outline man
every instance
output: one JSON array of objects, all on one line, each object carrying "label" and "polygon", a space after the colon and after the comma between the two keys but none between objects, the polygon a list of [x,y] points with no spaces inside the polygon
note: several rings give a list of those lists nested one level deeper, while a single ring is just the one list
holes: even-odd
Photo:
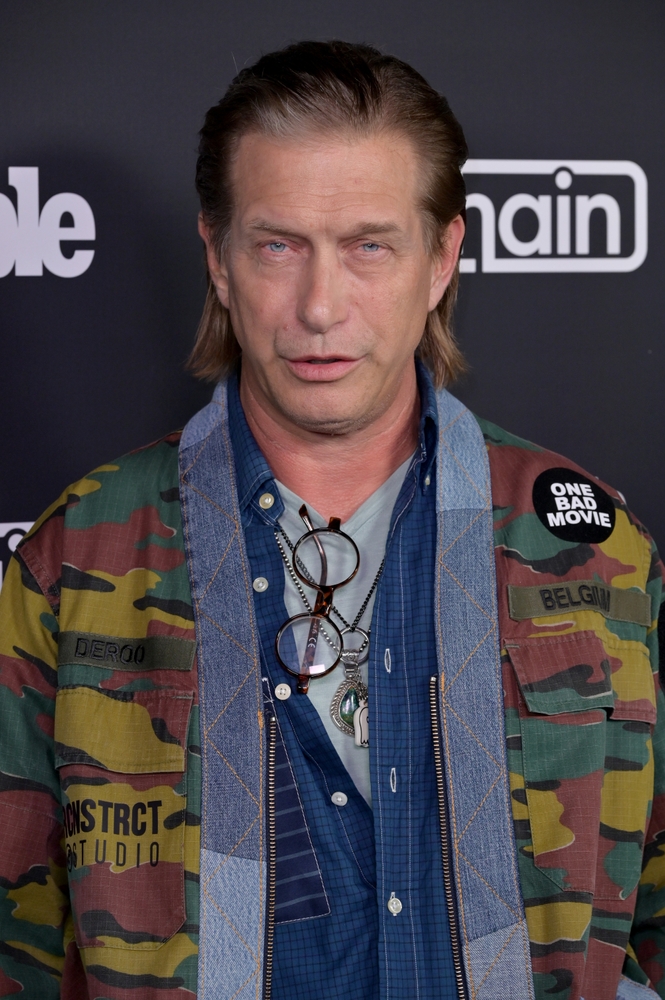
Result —
[{"label": "man", "polygon": [[653,544],[616,492],[567,461],[476,418],[441,387],[462,367],[449,327],[464,229],[464,137],[446,102],[411,68],[366,46],[302,42],[244,69],[205,120],[197,176],[210,288],[192,364],[217,384],[212,402],[183,431],[97,470],[70,488],[21,543],[8,571],[1,607],[2,995],[80,998],[423,998],[621,998],[665,996],[661,959],[665,876],[662,713],[657,721],[657,621],[664,575]]}]

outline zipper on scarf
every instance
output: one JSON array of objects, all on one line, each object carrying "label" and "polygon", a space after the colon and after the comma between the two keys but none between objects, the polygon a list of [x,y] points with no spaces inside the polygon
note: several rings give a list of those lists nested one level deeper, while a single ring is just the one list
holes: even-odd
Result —
[{"label": "zipper on scarf", "polygon": [[264,1000],[270,1000],[272,987],[276,886],[276,807],[275,803],[277,722],[274,714],[270,713],[267,716],[268,729],[267,738],[267,902],[264,962]]},{"label": "zipper on scarf", "polygon": [[467,996],[461,954],[459,928],[455,903],[453,878],[450,854],[450,843],[444,769],[438,699],[438,677],[430,677],[430,708],[440,824],[444,889],[450,928],[452,953],[458,1000],[466,1000]]}]

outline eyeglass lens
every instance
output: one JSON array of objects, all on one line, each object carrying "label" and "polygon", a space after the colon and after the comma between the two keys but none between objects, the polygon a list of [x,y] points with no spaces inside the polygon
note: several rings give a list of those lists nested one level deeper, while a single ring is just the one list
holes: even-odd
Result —
[{"label": "eyeglass lens", "polygon": [[307,535],[297,544],[294,554],[294,568],[301,579],[311,584],[329,587],[337,587],[347,582],[355,573],[358,563],[357,551],[350,539],[342,533],[325,529],[321,529]]},{"label": "eyeglass lens", "polygon": [[278,638],[278,654],[284,666],[294,675],[314,677],[327,673],[335,664],[339,658],[342,648],[342,641],[339,631],[326,616],[303,614],[292,619],[285,625]]}]

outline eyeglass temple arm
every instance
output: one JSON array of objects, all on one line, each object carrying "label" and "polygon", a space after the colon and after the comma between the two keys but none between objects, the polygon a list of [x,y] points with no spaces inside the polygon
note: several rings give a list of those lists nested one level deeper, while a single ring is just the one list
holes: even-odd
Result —
[{"label": "eyeglass temple arm", "polygon": [[[321,579],[314,610],[315,614],[329,608],[332,600],[332,589],[326,587],[327,575],[327,559],[325,550],[316,534],[312,535],[321,560]],[[320,621],[314,620],[311,624],[303,659],[303,667],[312,665],[320,625]],[[310,679],[309,673],[303,673],[298,676],[297,688],[299,693],[307,693]],[[315,530],[311,520],[306,506],[304,503],[299,510],[299,515],[310,532]],[[338,531],[341,523],[339,519],[331,518],[329,527],[333,528],[333,522],[336,522]]]},{"label": "eyeglass temple arm", "polygon": [[309,532],[310,531],[314,530],[314,526],[309,516],[308,509],[304,503],[299,509],[299,514]]},{"label": "eyeglass temple arm", "polygon": [[[308,690],[310,671],[314,661],[320,627],[320,621],[317,619],[311,619],[308,637],[303,656],[301,668],[302,672],[298,678],[297,688],[299,693],[306,694]],[[321,595],[317,595],[317,605]]]},{"label": "eyeglass temple arm", "polygon": [[[327,580],[327,557],[324,548],[319,539],[317,534],[313,534],[312,536],[318,551],[321,562],[321,567],[320,586],[325,587]],[[315,531],[309,515],[306,505],[303,504],[299,510],[301,518],[310,532]],[[330,518],[330,527],[335,521],[339,526],[340,520],[336,518]],[[320,603],[321,597],[320,591],[317,600],[317,605]]]},{"label": "eyeglass temple arm", "polygon": [[[299,509],[299,514],[309,531],[314,530],[314,527],[305,504],[303,504]],[[341,530],[341,519],[337,517],[331,517],[329,520],[328,530],[339,531]]]}]

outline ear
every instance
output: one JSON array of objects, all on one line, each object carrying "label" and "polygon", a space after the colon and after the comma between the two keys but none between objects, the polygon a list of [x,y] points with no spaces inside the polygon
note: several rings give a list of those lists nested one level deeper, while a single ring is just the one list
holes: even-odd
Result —
[{"label": "ear", "polygon": [[449,224],[444,235],[441,248],[437,251],[432,264],[432,276],[428,309],[430,311],[434,309],[440,301],[451,280],[460,254],[465,232],[465,224],[462,217],[458,215]]},{"label": "ear", "polygon": [[198,231],[205,244],[206,252],[206,259],[209,273],[217,292],[220,301],[227,309],[229,306],[228,281],[228,271],[224,259],[219,258],[213,245],[210,231],[203,218],[201,212],[198,217]]}]

